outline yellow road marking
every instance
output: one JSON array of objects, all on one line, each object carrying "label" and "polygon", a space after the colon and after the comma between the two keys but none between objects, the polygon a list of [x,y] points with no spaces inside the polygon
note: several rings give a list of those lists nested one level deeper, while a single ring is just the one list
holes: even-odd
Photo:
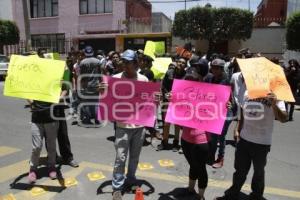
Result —
[{"label": "yellow road marking", "polygon": [[106,178],[104,174],[102,172],[96,171],[97,172],[88,173],[87,176],[90,181],[94,181],[101,180]]},{"label": "yellow road marking", "polygon": [[5,196],[0,196],[0,200],[16,200],[13,194],[9,193],[11,194],[3,195]]},{"label": "yellow road marking", "polygon": [[[141,171],[137,170],[137,176],[141,177],[166,181],[180,183],[187,183],[188,181],[188,177],[184,176],[177,176],[159,173],[146,171]],[[281,196],[300,199],[300,192],[278,188],[272,187],[266,187],[265,189],[265,193],[268,194],[272,195]],[[231,186],[231,182],[229,181],[225,181],[209,179],[209,183],[208,185],[209,187],[213,187],[225,189],[229,188]],[[99,170],[111,172],[113,171],[113,167],[106,165],[87,162],[82,162],[82,165]],[[251,186],[249,184],[245,184],[243,188],[241,188],[245,191],[249,191],[251,190]]]},{"label": "yellow road marking", "polygon": [[13,154],[13,153],[21,151],[20,149],[13,148],[5,146],[0,146],[0,157],[7,156],[5,155]]},{"label": "yellow road marking", "polygon": [[139,170],[143,170],[141,171],[146,170],[150,170],[154,168],[152,164],[150,163],[139,163],[138,166]]},{"label": "yellow road marking", "polygon": [[[55,187],[63,189],[66,181],[70,180],[74,180],[78,175],[80,175],[85,168],[81,163],[80,163],[78,168],[75,168],[67,172],[63,173],[64,180],[51,180],[49,179],[40,183],[37,180],[36,184],[40,186],[44,186],[48,188],[48,190],[45,194],[38,196],[34,197],[34,200],[50,200],[54,198],[58,193],[57,192],[53,192],[51,191],[51,187]],[[15,195],[16,199],[25,200],[33,199],[32,198],[30,191],[23,191],[16,194]],[[77,180],[76,183],[77,185]]]},{"label": "yellow road marking", "polygon": [[28,172],[29,170],[29,162],[28,160],[24,160],[17,163],[0,168],[0,183],[2,183],[15,178],[18,176]]},{"label": "yellow road marking", "polygon": [[159,163],[161,167],[174,167],[175,165],[173,161],[168,159],[162,159],[164,160],[159,160],[158,163]]},{"label": "yellow road marking", "polygon": [[68,178],[64,179],[64,183],[63,186],[68,187],[76,186],[78,183],[78,181],[73,177]]},{"label": "yellow road marking", "polygon": [[45,194],[47,191],[47,187],[33,187],[30,191],[32,196],[37,196]]}]

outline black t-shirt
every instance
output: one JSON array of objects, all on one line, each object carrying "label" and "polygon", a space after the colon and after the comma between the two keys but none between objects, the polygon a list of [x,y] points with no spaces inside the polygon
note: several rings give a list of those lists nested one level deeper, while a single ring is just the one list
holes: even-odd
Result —
[{"label": "black t-shirt", "polygon": [[166,100],[165,94],[170,92],[172,89],[172,87],[174,79],[183,79],[186,73],[186,71],[185,70],[181,71],[177,71],[176,69],[172,68],[170,68],[166,73],[162,81],[162,91],[164,100]]},{"label": "black t-shirt", "polygon": [[45,102],[39,101],[33,101],[32,108],[32,123],[49,123],[54,122],[54,119],[52,119],[51,114],[51,107],[52,103]]},{"label": "black t-shirt", "polygon": [[149,81],[153,82],[154,81],[155,81],[154,77],[154,73],[150,70],[152,69],[146,68],[144,69],[142,69],[139,73],[147,77]]}]

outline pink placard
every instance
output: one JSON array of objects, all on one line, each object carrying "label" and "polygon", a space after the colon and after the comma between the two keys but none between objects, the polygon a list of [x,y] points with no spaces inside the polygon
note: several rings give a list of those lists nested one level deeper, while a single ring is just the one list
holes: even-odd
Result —
[{"label": "pink placard", "polygon": [[107,83],[108,87],[105,93],[101,94],[99,103],[98,116],[99,120],[105,120],[130,124],[140,125],[150,127],[154,127],[155,123],[156,117],[157,104],[155,100],[155,93],[158,93],[160,90],[160,83],[145,82],[126,79],[120,78],[115,78],[107,76],[104,76],[102,81]]},{"label": "pink placard", "polygon": [[228,86],[213,84],[196,82],[192,81],[179,80],[175,80],[173,84],[172,91],[172,97],[167,111],[166,120],[167,122],[183,126],[202,130],[220,135],[222,131],[226,117],[227,113],[227,109],[226,105],[229,99],[231,91],[231,88]]}]

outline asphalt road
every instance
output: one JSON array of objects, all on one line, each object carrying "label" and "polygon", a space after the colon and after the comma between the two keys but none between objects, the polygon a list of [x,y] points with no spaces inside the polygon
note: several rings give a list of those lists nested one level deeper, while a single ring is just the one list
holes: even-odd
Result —
[{"label": "asphalt road", "polygon": [[[62,183],[56,180],[50,181],[47,177],[43,166],[40,172],[42,176],[37,182],[35,186],[46,189],[40,193],[34,193],[33,186],[27,183],[27,175],[29,167],[28,161],[31,151],[30,113],[28,109],[24,109],[25,101],[21,99],[3,97],[3,82],[0,82],[0,199],[11,193],[15,199],[25,200],[30,199],[53,199],[58,200],[67,199],[78,200],[111,199],[111,184],[112,167],[115,156],[115,152],[112,140],[113,132],[112,124],[101,128],[84,128],[73,125],[69,122],[69,136],[71,141],[72,149],[75,158],[80,164],[80,168],[73,168],[63,165],[61,171],[67,185],[75,185],[63,188]],[[266,183],[265,198],[269,200],[277,200],[300,199],[300,130],[300,112],[296,110],[293,122],[282,124],[276,121],[273,137],[273,142],[266,169]],[[192,199],[176,197],[183,187],[187,185],[188,166],[183,155],[170,151],[156,152],[155,148],[159,142],[155,140],[152,144],[146,144],[143,148],[140,159],[140,163],[148,163],[152,165],[152,169],[138,171],[138,177],[141,181],[142,188],[145,194],[145,200]],[[214,196],[223,194],[224,190],[230,186],[233,172],[234,147],[228,144],[226,148],[225,163],[223,168],[216,170],[208,167],[210,181],[206,194],[206,199],[211,200]],[[252,174],[251,170],[240,199],[248,199]],[[94,172],[100,172],[106,177],[100,180],[90,181],[87,175]],[[158,160],[168,159],[173,161],[174,167],[163,167],[159,165]],[[124,200],[134,200],[134,194],[124,194]],[[232,137],[232,124],[227,137],[229,141]],[[45,150],[42,155],[46,155]]]}]

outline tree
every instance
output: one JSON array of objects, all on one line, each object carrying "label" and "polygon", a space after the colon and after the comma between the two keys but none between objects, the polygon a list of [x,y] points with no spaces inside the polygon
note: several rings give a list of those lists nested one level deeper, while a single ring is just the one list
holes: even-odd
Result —
[{"label": "tree", "polygon": [[297,12],[288,18],[287,23],[287,28],[286,37],[287,47],[289,50],[300,51],[300,42],[299,38],[300,34],[300,12]]},{"label": "tree", "polygon": [[7,20],[0,20],[0,52],[4,51],[3,50],[3,46],[6,45],[10,45],[18,43],[20,39],[19,32],[19,30],[15,23],[11,21]]},{"label": "tree", "polygon": [[219,9],[208,7],[200,7],[198,6],[185,11],[186,10],[182,10],[176,13],[173,26],[173,34],[183,39],[205,39],[209,41],[209,50],[213,50],[215,45],[220,42],[236,39],[237,40],[245,40],[251,37],[253,25],[253,14],[249,11],[240,9],[232,8],[219,8]]}]

